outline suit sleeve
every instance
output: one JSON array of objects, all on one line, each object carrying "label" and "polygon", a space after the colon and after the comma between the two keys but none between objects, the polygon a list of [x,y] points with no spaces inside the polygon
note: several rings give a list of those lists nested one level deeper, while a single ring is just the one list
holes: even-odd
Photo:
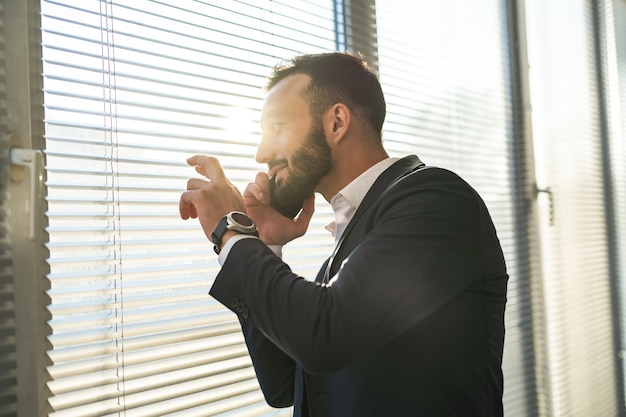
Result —
[{"label": "suit sleeve", "polygon": [[294,389],[294,380],[295,362],[266,337],[253,325],[251,321],[240,318],[240,322],[245,339],[261,389],[268,404],[273,407],[287,407],[293,405]]},{"label": "suit sleeve", "polygon": [[485,230],[496,235],[481,200],[469,186],[453,174],[443,174],[437,170],[431,170],[437,172],[409,176],[387,191],[373,209],[376,214],[368,217],[373,224],[365,239],[345,257],[332,285],[319,284],[296,276],[278,257],[272,256],[262,242],[250,239],[236,243],[211,289],[211,295],[224,304],[244,306],[248,321],[278,348],[311,373],[322,373],[335,371],[395,339],[481,279],[482,234]]}]

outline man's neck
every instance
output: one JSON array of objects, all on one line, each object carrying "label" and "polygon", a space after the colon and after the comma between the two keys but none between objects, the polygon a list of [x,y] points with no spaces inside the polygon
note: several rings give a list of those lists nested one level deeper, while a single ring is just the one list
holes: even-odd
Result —
[{"label": "man's neck", "polygon": [[389,157],[387,153],[381,147],[380,151],[368,153],[361,150],[353,155],[347,155],[342,158],[336,158],[330,173],[324,177],[318,186],[318,190],[328,202],[341,190],[369,169],[383,160]]}]

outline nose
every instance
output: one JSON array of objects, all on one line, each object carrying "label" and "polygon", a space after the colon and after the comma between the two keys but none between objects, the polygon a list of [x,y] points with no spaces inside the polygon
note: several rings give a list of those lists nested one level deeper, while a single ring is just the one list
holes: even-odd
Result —
[{"label": "nose", "polygon": [[271,145],[271,141],[269,139],[266,134],[262,134],[260,142],[258,146],[255,159],[259,163],[267,163],[273,159],[274,155]]}]

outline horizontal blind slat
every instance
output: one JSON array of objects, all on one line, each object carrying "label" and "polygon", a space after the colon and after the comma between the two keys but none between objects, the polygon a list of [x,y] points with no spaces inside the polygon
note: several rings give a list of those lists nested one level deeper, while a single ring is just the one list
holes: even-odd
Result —
[{"label": "horizontal blind slat", "polygon": [[[200,378],[193,381],[170,385],[162,388],[155,387],[145,391],[135,392],[131,389],[126,388],[127,383],[112,383],[104,384],[100,387],[57,396],[52,403],[53,407],[61,412],[50,413],[50,416],[100,416],[108,412],[124,411],[127,416],[133,408],[151,405],[155,407],[156,416],[168,410],[177,411],[194,404],[187,397],[199,392],[198,401],[205,403],[228,397],[235,397],[239,394],[258,391],[258,383],[253,379],[254,375],[251,369],[240,371],[233,371],[221,374],[218,378]],[[120,388],[130,392],[119,398]],[[63,409],[70,409],[68,413],[62,413]],[[141,385],[147,386],[148,380]],[[157,402],[160,406],[154,406]]]},{"label": "horizontal blind slat", "polygon": [[[251,368],[251,363],[245,345],[239,343],[237,348],[230,346],[222,349],[222,354],[199,358],[197,353],[193,359],[181,358],[168,358],[164,360],[148,361],[144,360],[136,365],[125,361],[114,363],[115,367],[102,371],[102,363],[95,363],[88,375],[76,373],[74,377],[66,377],[55,371],[54,391],[69,398],[79,396],[84,405],[96,399],[90,398],[88,392],[100,391],[96,389],[103,383],[115,383],[122,382],[136,385],[134,386],[145,385],[149,389],[190,381],[204,377],[237,370]],[[124,367],[123,371],[119,368]],[[214,352],[206,352],[210,354]]]}]

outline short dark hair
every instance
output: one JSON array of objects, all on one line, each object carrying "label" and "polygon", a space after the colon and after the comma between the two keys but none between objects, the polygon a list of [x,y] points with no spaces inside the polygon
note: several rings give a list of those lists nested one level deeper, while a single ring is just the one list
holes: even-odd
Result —
[{"label": "short dark hair", "polygon": [[357,57],[348,53],[331,52],[318,54],[308,54],[297,56],[285,63],[275,66],[273,72],[268,79],[266,91],[271,90],[276,84],[290,75],[305,74],[311,77],[311,83],[303,90],[303,96],[307,99],[312,117],[318,117],[336,103],[342,103],[348,106],[356,116],[369,124],[372,131],[379,138],[386,113],[386,104],[380,83],[377,76],[361,56]]}]

